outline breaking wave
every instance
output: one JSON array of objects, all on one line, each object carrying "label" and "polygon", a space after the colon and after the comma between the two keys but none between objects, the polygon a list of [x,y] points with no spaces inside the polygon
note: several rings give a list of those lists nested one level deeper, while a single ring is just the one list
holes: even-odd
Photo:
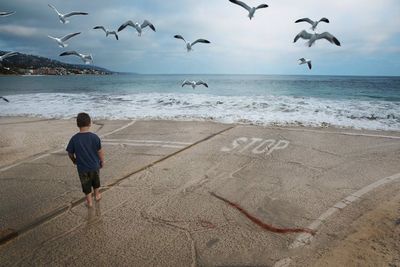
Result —
[{"label": "breaking wave", "polygon": [[291,125],[347,127],[359,129],[384,130],[400,130],[400,102],[393,102],[378,100],[336,100],[308,97],[276,96],[220,96],[204,94],[158,93],[115,94],[105,93],[83,93],[75,94],[53,93],[40,93],[36,94],[20,94],[8,96],[10,103],[0,103],[0,116],[24,116],[54,118],[72,118],[78,113],[84,111],[90,113],[95,119],[159,119],[182,120],[209,120],[227,123],[246,123],[262,125]]}]

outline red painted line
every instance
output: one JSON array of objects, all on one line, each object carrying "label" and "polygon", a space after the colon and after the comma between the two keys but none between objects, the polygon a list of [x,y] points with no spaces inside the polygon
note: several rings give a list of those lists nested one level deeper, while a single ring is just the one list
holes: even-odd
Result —
[{"label": "red painted line", "polygon": [[263,222],[259,219],[253,216],[243,208],[237,204],[226,199],[212,192],[210,192],[211,195],[227,203],[231,206],[235,208],[245,215],[245,216],[253,222],[258,225],[262,228],[271,232],[286,234],[289,233],[298,233],[302,232],[312,234],[310,235],[315,235],[315,231],[305,228],[279,228],[269,224],[267,224]]}]

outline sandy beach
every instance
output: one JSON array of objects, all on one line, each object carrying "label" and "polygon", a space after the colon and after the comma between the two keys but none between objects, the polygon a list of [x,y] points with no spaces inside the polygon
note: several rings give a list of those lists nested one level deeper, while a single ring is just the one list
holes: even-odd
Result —
[{"label": "sandy beach", "polygon": [[329,128],[289,127],[268,127],[197,121],[146,121],[106,120],[94,121],[92,129],[101,137],[106,156],[105,166],[101,173],[103,199],[91,209],[85,207],[77,173],[65,152],[65,146],[69,139],[77,130],[74,119],[64,120],[15,117],[0,117],[0,266],[65,265],[81,266],[90,264],[138,266],[400,266],[399,238],[400,230],[400,132],[390,132]]}]

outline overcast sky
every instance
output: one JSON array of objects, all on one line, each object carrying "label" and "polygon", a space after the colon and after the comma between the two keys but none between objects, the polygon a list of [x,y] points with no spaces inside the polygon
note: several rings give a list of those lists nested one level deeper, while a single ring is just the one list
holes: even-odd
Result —
[{"label": "overcast sky", "polygon": [[[239,74],[316,74],[339,75],[400,75],[400,0],[336,0],[332,1],[310,0],[297,1],[293,0],[246,0],[249,5],[256,6],[262,3],[268,4],[269,8],[258,10],[250,22],[244,9],[225,0],[94,0],[90,1],[72,0],[0,0],[0,11],[18,11],[12,16],[0,18],[0,50],[15,51],[43,56],[71,63],[80,63],[79,59],[74,57],[69,58],[57,56],[66,49],[59,48],[55,42],[47,38],[47,34],[59,37],[79,30],[82,34],[70,40],[68,50],[75,50],[82,53],[91,53],[94,57],[94,64],[116,71],[169,74],[174,73]],[[303,40],[293,43],[294,36],[304,29],[310,30],[309,24],[303,23],[295,24],[294,20],[307,16],[312,19],[329,18],[330,24],[321,23],[318,27],[319,32],[328,31],[337,37],[343,45],[338,47],[324,40],[318,41],[316,45],[310,48],[306,47]],[[157,32],[145,29],[141,37],[137,36],[136,31],[130,27],[119,33],[120,40],[116,41],[113,36],[106,38],[103,32],[91,29],[98,24],[115,30],[127,20],[142,22],[146,18],[155,25]],[[89,12],[89,16],[77,16],[70,18],[70,24],[61,24],[55,12],[48,7],[49,3],[53,4],[60,12],[81,11]],[[198,44],[194,46],[194,51],[187,53],[183,41],[172,38],[176,34],[180,34],[189,40],[205,38],[211,41],[212,45]],[[298,66],[296,60],[301,57],[312,58],[314,67],[311,72],[304,66]]]}]

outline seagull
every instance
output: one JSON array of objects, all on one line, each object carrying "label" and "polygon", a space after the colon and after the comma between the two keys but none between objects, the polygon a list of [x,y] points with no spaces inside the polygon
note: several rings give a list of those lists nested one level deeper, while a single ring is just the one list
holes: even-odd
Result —
[{"label": "seagull", "polygon": [[194,90],[196,86],[199,85],[203,85],[208,88],[208,84],[202,81],[189,81],[185,80],[182,84],[182,88],[183,87],[186,85],[188,85],[192,86],[192,87]]},{"label": "seagull", "polygon": [[307,22],[313,26],[311,28],[314,32],[316,28],[320,22],[330,23],[328,22],[330,21],[326,18],[324,17],[322,18],[318,21],[314,21],[308,18],[303,18],[296,21],[294,22],[296,23],[303,22]]},{"label": "seagull", "polygon": [[0,99],[2,99],[7,102],[11,102],[10,101],[2,96],[0,96]]},{"label": "seagull", "polygon": [[102,26],[97,26],[92,29],[100,29],[104,31],[106,35],[106,37],[111,34],[111,35],[115,35],[116,40],[119,40],[119,38],[116,32],[115,31],[111,31]]},{"label": "seagull", "polygon": [[53,37],[49,35],[48,34],[48,38],[52,39],[56,41],[58,43],[59,47],[64,48],[68,46],[69,45],[65,43],[66,41],[75,36],[80,34],[82,32],[75,32],[77,33],[72,33],[60,38]]},{"label": "seagull", "polygon": [[66,19],[66,18],[77,15],[88,15],[88,13],[86,12],[72,12],[65,14],[61,14],[53,5],[49,4],[47,5],[54,10],[57,14],[61,23],[66,24],[70,22]]},{"label": "seagull", "polygon": [[306,64],[307,64],[310,70],[312,69],[312,64],[310,59],[300,58],[298,61],[299,65]]},{"label": "seagull", "polygon": [[89,64],[93,62],[93,58],[91,54],[87,55],[82,54],[78,53],[75,51],[66,51],[68,52],[64,52],[59,55],[60,56],[65,56],[74,55],[79,57],[85,64]]},{"label": "seagull", "polygon": [[192,49],[193,45],[195,45],[197,43],[204,43],[208,44],[211,42],[205,39],[198,39],[195,41],[191,43],[190,42],[186,42],[186,40],[180,35],[175,35],[174,38],[183,40],[186,44],[187,52],[190,52]]},{"label": "seagull", "polygon": [[342,46],[341,45],[338,39],[328,32],[320,33],[322,34],[314,33],[313,34],[306,32],[308,31],[303,30],[295,37],[294,42],[294,43],[300,38],[309,40],[308,42],[308,46],[310,47],[319,39],[325,39],[329,41],[331,43],[333,43],[338,46]]},{"label": "seagull", "polygon": [[130,20],[126,22],[119,27],[118,32],[122,31],[124,29],[128,26],[134,27],[137,31],[138,32],[138,36],[141,36],[142,32],[143,29],[148,26],[155,32],[156,30],[153,24],[148,21],[149,20],[143,20],[145,21],[141,24],[137,23],[139,22],[134,23]]},{"label": "seagull", "polygon": [[0,12],[0,17],[6,17],[12,15],[16,13],[17,12],[13,11],[11,12]]},{"label": "seagull", "polygon": [[269,6],[266,4],[260,4],[259,6],[255,7],[251,7],[246,4],[243,2],[236,0],[229,0],[230,2],[238,5],[242,7],[248,11],[249,12],[248,16],[250,20],[253,18],[255,13],[257,9],[266,8]]},{"label": "seagull", "polygon": [[1,62],[5,59],[9,57],[10,57],[14,56],[18,54],[17,52],[10,52],[6,53],[4,55],[0,56],[0,62]]}]

